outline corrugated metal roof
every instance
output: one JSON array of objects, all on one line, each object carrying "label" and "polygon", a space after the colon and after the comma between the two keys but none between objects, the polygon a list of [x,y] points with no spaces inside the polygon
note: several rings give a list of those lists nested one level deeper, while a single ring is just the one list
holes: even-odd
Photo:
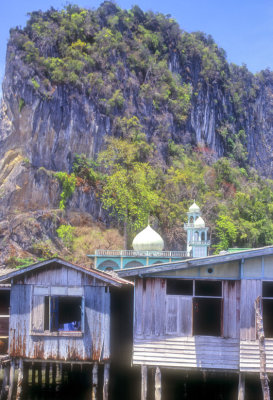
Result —
[{"label": "corrugated metal roof", "polygon": [[176,261],[158,264],[158,265],[136,267],[132,268],[124,269],[117,271],[117,272],[120,277],[141,276],[158,273],[159,272],[171,271],[181,269],[186,269],[222,263],[261,256],[269,255],[273,255],[273,246],[267,246],[261,248],[239,251],[235,253],[231,253],[219,255],[215,255],[199,258],[193,258],[180,261]]},{"label": "corrugated metal roof", "polygon": [[73,264],[60,258],[54,258],[40,262],[35,263],[23,268],[9,270],[5,268],[1,272],[5,270],[6,271],[0,274],[0,282],[8,282],[13,278],[41,268],[43,268],[53,263],[57,263],[65,266],[82,272],[88,274],[88,275],[101,280],[109,284],[116,286],[128,285],[132,285],[132,283],[116,275],[114,275],[91,268],[89,268]]}]

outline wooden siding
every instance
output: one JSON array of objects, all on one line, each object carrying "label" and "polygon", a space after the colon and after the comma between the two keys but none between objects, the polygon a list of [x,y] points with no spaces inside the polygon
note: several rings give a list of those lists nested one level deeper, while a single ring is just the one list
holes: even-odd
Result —
[{"label": "wooden siding", "polygon": [[[85,286],[85,302],[84,333],[75,332],[71,332],[67,335],[60,333],[52,334],[43,332],[44,297],[40,295],[36,295],[32,297],[32,285],[20,285],[12,285],[11,296],[10,331],[9,346],[9,352],[11,356],[35,359],[73,360],[98,361],[109,359],[110,355],[110,293],[105,293],[105,287],[97,287]],[[31,332],[32,326],[35,332]]]},{"label": "wooden siding", "polygon": [[227,338],[240,338],[240,293],[241,281],[224,281],[223,284],[223,336]]},{"label": "wooden siding", "polygon": [[192,336],[192,306],[193,296],[177,295],[166,295],[166,280],[159,278],[149,278],[144,280],[138,279],[135,283],[135,321],[133,359],[133,364],[158,365],[172,367],[195,368],[216,368],[230,370],[239,370],[240,306],[240,281],[223,281],[223,337],[201,336]]},{"label": "wooden siding", "polygon": [[262,294],[262,280],[251,279],[247,280],[242,278],[241,285],[241,294],[240,313],[240,317],[241,325],[240,334],[241,340],[256,340],[255,319],[255,310],[254,303],[257,297]]},{"label": "wooden siding", "polygon": [[30,271],[30,272],[15,278],[15,283],[28,284],[34,285],[49,286],[72,286],[82,286],[86,285],[95,286],[106,285],[106,283],[100,280],[87,275],[84,272],[75,270],[66,266],[62,266],[56,263],[54,263],[47,268]]},{"label": "wooden siding", "polygon": [[134,332],[136,336],[144,337],[161,336],[165,334],[165,305],[166,281],[163,279],[158,279],[151,278],[143,280],[138,279],[135,283],[135,311]]},{"label": "wooden siding", "polygon": [[[240,370],[246,372],[260,372],[260,361],[259,344],[258,340],[254,341],[241,341],[240,346]],[[268,373],[273,373],[273,339],[265,339],[266,359],[266,369]]]},{"label": "wooden siding", "polygon": [[135,339],[133,353],[133,364],[138,365],[139,364],[180,368],[222,369],[229,370],[239,370],[239,339],[227,339],[215,337],[204,336],[202,337],[177,337],[155,340],[139,340]]}]

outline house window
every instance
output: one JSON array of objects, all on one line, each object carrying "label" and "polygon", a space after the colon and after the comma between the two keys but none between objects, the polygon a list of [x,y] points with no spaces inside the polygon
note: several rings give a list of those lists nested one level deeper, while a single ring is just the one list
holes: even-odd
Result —
[{"label": "house window", "polygon": [[263,282],[262,287],[262,301],[263,317],[263,321],[265,337],[269,338],[273,338],[273,282],[267,281],[269,282]]},{"label": "house window", "polygon": [[221,336],[222,332],[222,281],[208,280],[169,279],[167,279],[166,291],[167,297],[166,309],[167,317],[167,333],[172,334],[180,334],[186,336],[192,335],[217,336]]},{"label": "house window", "polygon": [[84,298],[79,296],[47,296],[33,295],[32,322],[32,333],[53,332],[84,332]]},{"label": "house window", "polygon": [[62,296],[54,296],[50,297],[48,295],[45,299],[45,313],[44,322],[45,330],[48,329],[52,332],[69,331],[82,331],[82,320],[81,315],[82,301],[82,297]]},{"label": "house window", "polygon": [[195,295],[193,299],[193,335],[217,336],[221,336],[222,326],[221,322],[222,320],[222,281],[199,281],[195,281]]},{"label": "house window", "polygon": [[169,279],[167,281],[167,295],[193,295],[193,280]]}]

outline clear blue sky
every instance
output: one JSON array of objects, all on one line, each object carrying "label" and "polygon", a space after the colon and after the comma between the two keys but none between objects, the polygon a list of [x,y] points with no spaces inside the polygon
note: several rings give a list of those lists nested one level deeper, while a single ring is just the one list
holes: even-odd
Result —
[{"label": "clear blue sky", "polygon": [[[116,3],[122,8],[131,8],[132,5],[137,4],[145,11],[150,10],[172,15],[183,29],[190,32],[199,30],[212,35],[217,44],[227,52],[228,61],[241,65],[244,62],[253,73],[266,68],[273,70],[273,0],[171,0],[167,1],[159,0],[120,0]],[[28,12],[40,9],[45,10],[51,7],[61,9],[67,2],[63,0],[6,0],[1,4],[0,23],[0,83],[4,75],[6,46],[9,34],[9,28],[17,26],[24,26],[26,21]],[[69,2],[88,8],[97,8],[101,1],[93,0],[79,0]]]}]

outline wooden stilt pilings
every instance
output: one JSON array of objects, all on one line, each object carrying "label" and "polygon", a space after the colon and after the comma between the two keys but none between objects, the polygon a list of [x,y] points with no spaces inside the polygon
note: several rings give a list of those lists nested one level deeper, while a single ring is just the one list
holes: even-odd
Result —
[{"label": "wooden stilt pilings", "polygon": [[4,374],[2,386],[0,397],[0,400],[4,400],[6,397],[8,390],[9,378],[10,372],[10,368],[9,364],[7,364],[4,369]]},{"label": "wooden stilt pilings", "polygon": [[9,382],[8,400],[11,400],[12,398],[14,388],[15,378],[15,360],[13,359],[11,359]]},{"label": "wooden stilt pilings", "polygon": [[96,361],[93,365],[92,374],[92,400],[97,400],[97,396],[98,380],[98,364]]},{"label": "wooden stilt pilings", "polygon": [[23,389],[24,375],[24,368],[23,359],[21,358],[20,357],[19,362],[18,374],[17,385],[16,400],[21,400],[22,398]]},{"label": "wooden stilt pilings", "polygon": [[156,367],[155,376],[155,400],[161,400],[161,371],[159,367]]},{"label": "wooden stilt pilings", "polygon": [[239,377],[238,390],[238,400],[245,400],[245,374],[243,373],[239,373]]},{"label": "wooden stilt pilings", "polygon": [[147,400],[147,384],[148,370],[146,365],[141,365],[141,400]]},{"label": "wooden stilt pilings", "polygon": [[42,370],[41,374],[42,378],[42,389],[45,389],[46,385],[46,363],[42,363],[42,368],[41,366]]},{"label": "wooden stilt pilings", "polygon": [[50,365],[46,364],[45,377],[45,386],[47,390],[49,388],[50,374],[49,375],[50,371],[49,366]]},{"label": "wooden stilt pilings", "polygon": [[109,385],[110,367],[110,363],[105,363],[104,366],[104,373],[103,390],[103,400],[108,400],[109,396]]}]

